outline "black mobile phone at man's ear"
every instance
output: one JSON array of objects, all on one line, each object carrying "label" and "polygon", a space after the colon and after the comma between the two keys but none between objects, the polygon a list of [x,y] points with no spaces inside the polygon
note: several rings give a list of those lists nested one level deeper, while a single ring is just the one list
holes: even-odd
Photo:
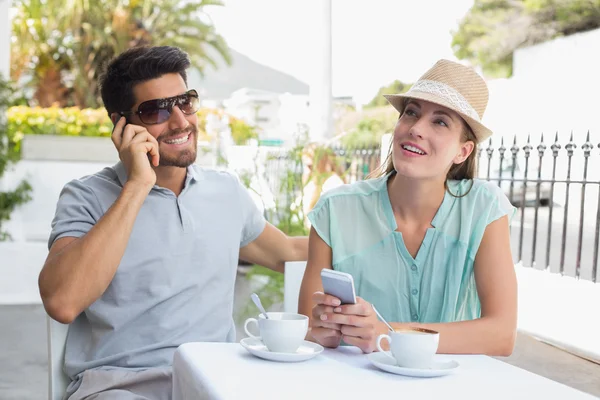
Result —
[{"label": "black mobile phone at man's ear", "polygon": [[[111,121],[113,124],[113,131],[112,129],[113,133],[116,126],[116,125],[120,119],[123,116],[117,113],[112,113],[110,117]],[[130,122],[127,116],[126,118],[126,122],[124,126],[123,127],[123,131],[121,132],[121,136],[123,135],[124,129]]]},{"label": "black mobile phone at man's ear", "polygon": [[114,127],[117,124],[121,117],[124,117],[126,120],[126,125],[131,123],[128,117],[120,115],[119,113],[112,113],[110,117],[111,121],[113,124]]}]

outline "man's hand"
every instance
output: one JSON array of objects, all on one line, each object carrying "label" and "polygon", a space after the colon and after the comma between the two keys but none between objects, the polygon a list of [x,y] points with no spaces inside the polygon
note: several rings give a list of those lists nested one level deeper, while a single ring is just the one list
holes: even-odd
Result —
[{"label": "man's hand", "polygon": [[[149,191],[156,182],[156,174],[151,165],[159,166],[159,155],[158,142],[144,127],[131,124],[126,124],[126,117],[121,117],[115,126],[111,138],[128,173],[128,181],[134,183],[139,184]],[[151,155],[152,165],[150,163],[148,156]]]},{"label": "man's hand", "polygon": [[334,308],[340,306],[341,303],[339,299],[333,296],[327,295],[321,292],[315,292],[313,295],[313,303],[315,304],[312,310],[311,327],[311,335],[315,340],[318,343],[325,347],[334,348],[338,347],[341,341],[342,336],[341,327],[339,324],[329,322],[323,318],[328,313],[332,313]]},{"label": "man's hand", "polygon": [[342,337],[345,343],[359,347],[365,353],[370,353],[377,350],[376,343],[377,337],[381,334],[387,333],[388,330],[384,323],[379,321],[376,314],[373,309],[372,305],[361,298],[357,296],[357,303],[334,307],[331,311],[327,311],[321,315],[321,320],[326,321],[333,325],[340,326]]},{"label": "man's hand", "polygon": [[[148,158],[148,153],[152,158],[153,165],[158,165],[159,157],[157,141],[141,126],[125,125],[125,118],[121,118],[115,126],[112,136],[112,140],[127,171],[128,181],[117,199],[105,213],[96,211],[92,217],[92,205],[83,204],[75,210],[62,211],[62,218],[80,218],[81,222],[91,226],[86,234],[81,237],[62,237],[53,243],[39,277],[40,294],[46,310],[51,317],[63,323],[72,323],[77,316],[103,295],[113,279],[125,252],[135,221],[147,195],[156,181],[156,175]],[[70,192],[65,192],[69,197],[74,195]]]}]

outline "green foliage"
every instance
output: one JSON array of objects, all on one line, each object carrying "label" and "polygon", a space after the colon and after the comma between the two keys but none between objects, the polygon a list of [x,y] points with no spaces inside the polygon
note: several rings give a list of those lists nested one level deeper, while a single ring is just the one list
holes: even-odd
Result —
[{"label": "green foliage", "polygon": [[193,66],[202,72],[208,64],[216,67],[218,58],[231,63],[228,47],[223,37],[218,34],[205,9],[212,6],[223,6],[220,0],[163,0],[159,2],[152,0],[76,0],[65,2],[61,0],[15,0],[13,4],[11,61],[11,77],[16,81],[26,83],[33,93],[34,103],[46,108],[54,104],[62,106],[77,106],[81,108],[97,108],[102,104],[97,83],[103,67],[111,58],[129,48],[146,45],[168,45],[180,47],[189,54]]},{"label": "green foliage", "polygon": [[559,36],[582,32],[600,27],[600,0],[475,0],[474,5],[465,16],[453,36],[452,45],[456,56],[460,59],[465,59],[476,65],[481,66],[485,75],[492,77],[504,77],[512,75],[512,59],[514,51],[520,47],[531,45],[549,40]]},{"label": "green foliage", "polygon": [[398,80],[396,80],[389,85],[380,88],[375,96],[365,107],[379,107],[388,105],[387,100],[382,96],[385,94],[399,94],[407,92],[413,84],[407,84],[402,82]]},{"label": "green foliage", "polygon": [[[290,236],[308,236],[309,228],[305,222],[304,205],[304,192],[308,182],[313,182],[319,194],[325,180],[335,173],[344,178],[350,173],[350,169],[345,169],[341,165],[355,164],[357,179],[362,179],[378,166],[379,160],[375,157],[367,161],[352,159],[353,154],[362,153],[345,147],[346,157],[335,156],[335,149],[314,143],[308,144],[307,138],[302,138],[296,142],[295,146],[284,153],[273,154],[267,162],[267,168],[271,168],[269,174],[279,171],[276,179],[278,183],[278,193],[272,193],[275,197],[275,208],[265,210],[265,217],[283,232]],[[256,282],[261,282],[259,288],[253,289],[259,296],[263,304],[267,310],[283,303],[283,294],[284,282],[282,274],[261,266],[253,265],[247,275],[248,280]],[[251,186],[252,178],[260,173],[258,162],[255,159],[255,169],[239,177],[248,190],[253,190]],[[239,320],[258,313],[253,303],[249,302],[242,310],[238,316]],[[311,173],[303,177],[305,157],[309,158],[312,163]],[[397,112],[391,112],[386,108],[375,114],[371,111],[369,115],[387,114],[392,115],[397,119]],[[328,166],[333,166],[334,171],[325,169],[320,161],[325,161]],[[364,122],[364,129],[375,129],[366,122]],[[380,124],[372,123],[375,125],[380,128]]]},{"label": "green foliage", "polygon": [[[251,281],[255,279],[259,281],[263,281],[265,282],[256,292],[260,298],[263,305],[267,311],[271,311],[273,306],[277,306],[282,304],[284,299],[284,294],[283,290],[284,286],[284,276],[283,274],[262,266],[257,265],[253,265],[247,274],[246,279]],[[258,313],[255,305],[251,301],[241,313],[244,320],[251,315],[255,315]]]},{"label": "green foliage", "polygon": [[112,130],[112,124],[104,109],[80,109],[76,107],[65,108],[55,107],[46,108],[21,106],[16,106],[8,109],[8,137],[14,156],[18,158],[20,154],[21,142],[25,135],[55,135],[78,136],[93,136],[110,137]]},{"label": "green foliage", "polygon": [[301,203],[293,205],[297,198],[302,199],[302,194],[305,184],[302,180],[302,155],[305,147],[305,143],[299,141],[287,154],[287,161],[289,167],[285,169],[280,177],[280,193],[277,197],[275,209],[267,212],[267,218],[277,221],[277,227],[283,232],[290,236],[304,236],[308,235],[308,231],[304,225],[305,217]]},{"label": "green foliage", "polygon": [[600,0],[524,0],[524,4],[526,11],[536,16],[537,21],[542,24],[552,27],[557,33],[557,35],[566,35],[586,31],[600,27]]},{"label": "green foliage", "polygon": [[337,129],[345,132],[341,139],[341,143],[343,147],[351,149],[364,148],[374,148],[380,146],[382,135],[392,132],[398,119],[398,113],[388,102],[383,96],[385,94],[399,94],[407,92],[412,85],[396,80],[388,85],[380,88],[370,103],[367,104],[362,112],[348,113],[339,123]]},{"label": "green foliage", "polygon": [[[278,178],[280,180],[279,193],[273,193],[276,197],[275,208],[266,210],[265,215],[268,221],[274,223],[281,231],[290,236],[308,236],[308,230],[304,223],[305,217],[303,211],[302,202],[293,206],[294,202],[298,197],[302,198],[301,194],[304,187],[302,180],[302,156],[307,140],[301,139],[286,155],[287,166]],[[264,307],[268,310],[275,305],[283,304],[284,284],[283,274],[258,265],[253,265],[246,276],[248,280],[257,279],[267,282],[255,291],[260,297]],[[241,312],[239,318],[244,319],[251,315],[257,314],[255,305],[250,302]],[[252,174],[258,174],[258,165],[255,159],[255,171],[240,176],[241,180],[248,189],[253,190],[250,186]]]},{"label": "green foliage", "polygon": [[462,20],[457,31],[453,33],[452,45],[456,56],[460,59],[465,59],[474,64],[482,67],[484,74],[492,76],[512,75],[512,54],[515,49],[526,43],[528,28],[531,24],[521,1],[499,0],[476,0],[473,6]]},{"label": "green foliage", "polygon": [[15,189],[16,190],[4,192],[0,190],[0,241],[5,241],[11,239],[10,235],[6,232],[2,230],[2,226],[3,222],[10,220],[10,216],[16,207],[25,203],[31,200],[30,194],[33,189],[27,181],[21,181]]},{"label": "green foliage", "polygon": [[251,126],[244,121],[238,118],[230,117],[230,123],[231,133],[233,140],[236,145],[245,145],[249,140],[254,139],[258,139],[259,135],[255,127]]},{"label": "green foliage", "polygon": [[398,112],[389,105],[372,111],[361,119],[353,130],[342,138],[341,142],[344,147],[352,149],[361,148],[372,148],[377,147],[381,144],[381,139],[384,134],[393,132],[395,126],[398,119]]},{"label": "green foliage", "polygon": [[[247,141],[254,138],[259,138],[255,128],[246,123],[246,122],[231,115],[227,114],[228,119],[232,137],[233,140],[236,145],[245,145]],[[220,109],[203,108],[198,111],[198,125],[200,137],[201,139],[210,140],[210,136],[206,131],[206,122],[209,114],[213,114],[221,118],[226,115],[224,111]]]},{"label": "green foliage", "polygon": [[16,162],[19,158],[18,153],[14,151],[15,144],[11,139],[10,129],[8,129],[6,110],[12,101],[12,97],[14,93],[14,89],[10,83],[6,81],[0,75],[0,177],[2,177],[8,166],[12,163]]},{"label": "green foliage", "polygon": [[[14,145],[8,136],[8,132],[5,114],[7,108],[10,104],[13,91],[12,87],[0,77],[0,178],[2,177],[9,166],[18,160],[18,154],[13,150]],[[23,204],[31,199],[30,194],[32,189],[28,182],[22,180],[13,191],[0,191],[0,241],[2,241],[10,239],[10,235],[2,229],[3,222],[8,221],[11,214],[17,206]]]},{"label": "green foliage", "polygon": [[[9,145],[9,152],[13,160],[18,160],[20,155],[21,141],[25,135],[51,135],[111,137],[112,123],[104,108],[92,109],[80,109],[76,107],[63,108],[54,106],[46,108],[22,106],[9,107],[7,112],[8,126],[6,133]],[[242,120],[229,116],[230,126],[234,140],[238,144],[243,144],[250,138],[257,137],[255,130]],[[222,116],[224,111],[209,109],[200,109],[198,112],[199,140],[211,140],[205,130],[206,118],[208,114],[213,113]]]}]

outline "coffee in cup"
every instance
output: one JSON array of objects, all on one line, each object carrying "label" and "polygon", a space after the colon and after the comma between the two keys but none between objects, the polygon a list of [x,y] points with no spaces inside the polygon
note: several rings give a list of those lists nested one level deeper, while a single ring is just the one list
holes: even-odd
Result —
[{"label": "coffee in cup", "polygon": [[[292,353],[296,352],[305,339],[308,329],[308,317],[303,314],[275,312],[268,312],[268,319],[261,313],[258,318],[250,318],[245,321],[244,328],[247,335],[251,337],[260,339],[270,352]],[[260,336],[257,336],[251,333],[248,328],[251,323],[258,325]]]},{"label": "coffee in cup", "polygon": [[[398,366],[409,368],[429,368],[437,351],[439,343],[439,332],[423,328],[407,328],[405,329],[398,329],[392,332],[388,335],[383,334],[378,337],[376,343],[378,350],[382,352],[395,361]],[[390,345],[391,355],[385,352],[381,347],[381,341],[386,338]]]}]

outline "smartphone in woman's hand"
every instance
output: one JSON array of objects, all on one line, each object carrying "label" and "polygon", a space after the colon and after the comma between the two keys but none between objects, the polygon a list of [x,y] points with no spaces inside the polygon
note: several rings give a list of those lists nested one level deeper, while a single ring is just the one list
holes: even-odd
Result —
[{"label": "smartphone in woman's hand", "polygon": [[322,269],[321,276],[324,292],[324,293],[340,299],[341,304],[356,304],[356,299],[353,278],[350,274],[329,269]]}]

